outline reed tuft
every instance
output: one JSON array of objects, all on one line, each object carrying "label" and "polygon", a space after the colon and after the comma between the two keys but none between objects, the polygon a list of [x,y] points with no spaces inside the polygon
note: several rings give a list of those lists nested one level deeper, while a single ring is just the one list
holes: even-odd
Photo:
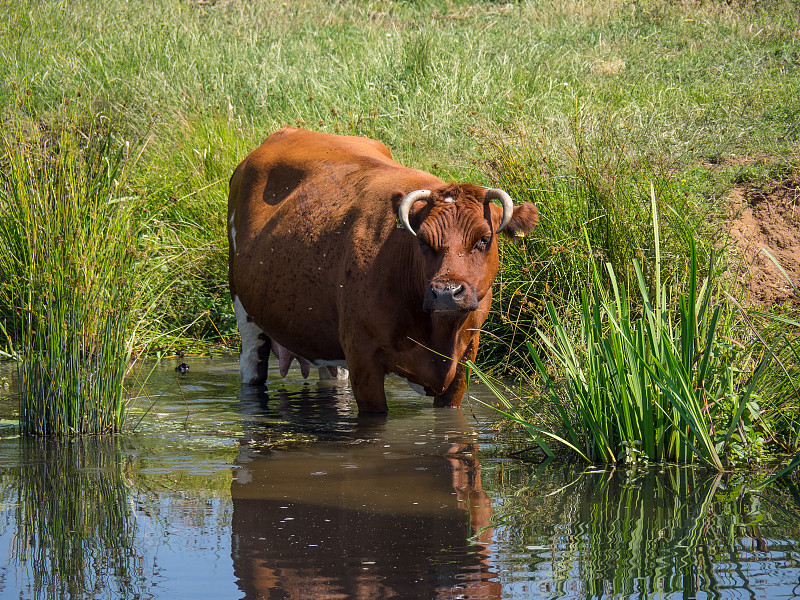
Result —
[{"label": "reed tuft", "polygon": [[46,435],[104,434],[121,430],[125,413],[124,380],[132,349],[132,334],[136,326],[145,263],[137,246],[142,198],[122,194],[125,171],[125,145],[115,142],[111,134],[90,126],[86,135],[66,126],[63,131],[34,141],[7,134],[2,141],[2,174],[0,178],[0,292],[3,306],[10,307],[6,330],[18,357],[20,431],[25,434]]},{"label": "reed tuft", "polygon": [[[687,288],[680,292],[662,281],[659,227],[655,192],[651,189],[654,254],[653,285],[648,284],[638,261],[633,262],[639,294],[630,295],[610,262],[606,262],[604,275],[591,259],[592,291],[583,290],[575,333],[549,300],[546,305],[551,335],[537,329],[548,359],[539,359],[537,348],[528,341],[529,354],[543,382],[543,400],[555,416],[548,425],[536,424],[513,406],[496,385],[493,389],[503,405],[499,410],[525,428],[546,454],[553,455],[545,440],[554,439],[590,461],[614,463],[646,461],[697,462],[720,472],[733,462],[732,445],[735,440],[742,442],[745,412],[757,413],[754,391],[782,340],[779,336],[771,346],[732,344],[727,337],[734,315],[715,279],[715,267],[711,258],[706,279],[700,280],[695,244],[691,244]],[[489,378],[470,364],[483,381]],[[591,248],[587,232],[586,245]]]}]

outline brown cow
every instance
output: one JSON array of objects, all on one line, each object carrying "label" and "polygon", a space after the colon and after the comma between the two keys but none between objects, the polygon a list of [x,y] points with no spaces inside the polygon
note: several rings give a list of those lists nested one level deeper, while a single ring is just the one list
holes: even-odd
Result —
[{"label": "brown cow", "polygon": [[389,150],[379,142],[364,138],[329,135],[287,127],[273,134],[238,166],[231,179],[228,211],[230,288],[242,340],[241,373],[244,383],[261,384],[266,380],[268,352],[274,347],[284,368],[294,356],[319,367],[347,366],[359,411],[387,412],[383,378],[389,372],[398,374],[434,398],[436,406],[460,406],[467,377],[461,363],[476,356],[480,328],[491,306],[491,286],[498,267],[497,233],[523,237],[539,221],[536,207],[529,203],[514,207],[507,193],[466,184],[449,184],[426,172],[407,168],[392,160]]}]

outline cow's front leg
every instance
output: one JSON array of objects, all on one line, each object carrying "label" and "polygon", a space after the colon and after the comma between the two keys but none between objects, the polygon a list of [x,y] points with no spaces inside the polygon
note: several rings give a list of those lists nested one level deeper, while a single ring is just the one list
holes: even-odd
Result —
[{"label": "cow's front leg", "polygon": [[465,353],[456,368],[455,376],[450,384],[444,392],[434,398],[434,407],[460,407],[462,403],[464,394],[467,388],[467,373],[464,365],[468,361],[474,361],[476,356],[479,342],[479,335],[477,331],[470,341]]},{"label": "cow's front leg", "polygon": [[360,412],[375,413],[387,413],[388,409],[384,386],[385,374],[380,362],[373,352],[366,352],[362,349],[354,355],[347,354],[347,361],[351,386]]},{"label": "cow's front leg", "polygon": [[434,397],[434,407],[460,407],[462,403],[463,398],[466,388],[466,371],[462,364],[456,366],[456,372],[452,381],[446,390],[442,394]]},{"label": "cow's front leg", "polygon": [[380,413],[384,413],[388,412],[388,408],[384,388],[384,376],[382,372],[375,369],[370,369],[366,370],[350,368],[350,383],[358,406],[359,412]]}]

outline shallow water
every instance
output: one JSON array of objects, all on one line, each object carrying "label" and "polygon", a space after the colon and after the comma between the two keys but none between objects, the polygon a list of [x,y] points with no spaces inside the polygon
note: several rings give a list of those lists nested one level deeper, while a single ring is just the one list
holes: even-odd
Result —
[{"label": "shallow water", "polygon": [[[156,368],[147,387],[149,398],[137,401],[129,423],[138,429],[133,435],[62,442],[12,438],[13,388],[0,393],[0,598],[511,598],[792,598],[800,596],[800,500],[794,487],[775,487],[761,494],[749,493],[735,477],[675,468],[645,472],[584,469],[584,465],[532,464],[505,458],[510,441],[498,442],[497,417],[474,400],[465,410],[434,409],[397,379],[388,380],[389,418],[359,418],[349,388],[302,381],[297,370],[261,389],[241,388],[232,359],[191,359],[189,374],[177,376],[171,363]],[[473,387],[471,395],[489,400],[485,391]]]}]

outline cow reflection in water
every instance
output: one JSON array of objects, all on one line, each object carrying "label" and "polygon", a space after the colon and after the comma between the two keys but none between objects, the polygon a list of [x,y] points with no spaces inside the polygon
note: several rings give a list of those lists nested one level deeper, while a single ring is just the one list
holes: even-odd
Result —
[{"label": "cow reflection in water", "polygon": [[[462,412],[450,409],[428,410],[414,416],[364,420],[337,386],[325,391],[308,386],[300,393],[272,393],[244,386],[241,408],[251,415],[236,463],[231,489],[233,502],[232,541],[233,562],[238,583],[246,598],[349,599],[500,598],[501,588],[488,564],[492,503],[481,487],[480,466],[472,453],[476,450]],[[291,447],[276,447],[276,439],[307,438],[312,435],[316,440]]]}]

